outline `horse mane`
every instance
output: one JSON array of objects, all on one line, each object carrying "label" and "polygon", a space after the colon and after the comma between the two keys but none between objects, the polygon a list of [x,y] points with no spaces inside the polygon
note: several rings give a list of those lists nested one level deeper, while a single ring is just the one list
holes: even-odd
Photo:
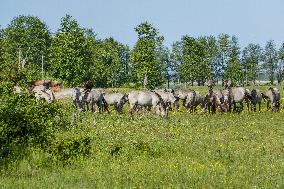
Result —
[{"label": "horse mane", "polygon": [[155,93],[158,97],[160,102],[164,107],[165,105],[165,104],[160,94],[159,94],[155,91],[153,90],[149,91]]}]

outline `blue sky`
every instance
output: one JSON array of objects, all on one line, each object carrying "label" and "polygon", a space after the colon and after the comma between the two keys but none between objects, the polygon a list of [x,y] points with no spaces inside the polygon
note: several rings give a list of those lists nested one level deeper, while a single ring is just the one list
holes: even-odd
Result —
[{"label": "blue sky", "polygon": [[47,24],[52,32],[55,32],[59,26],[61,18],[66,14],[70,14],[78,21],[81,26],[94,29],[100,39],[112,37],[121,42],[133,46],[137,39],[137,35],[134,30],[135,26],[144,21],[148,21],[156,27],[165,38],[165,45],[169,46],[175,41],[180,40],[181,37],[186,34],[194,36],[208,35],[212,35],[216,36],[221,33],[226,33],[230,35],[235,35],[239,38],[239,42],[242,48],[250,43],[258,43],[263,47],[268,40],[274,40],[278,47],[284,42],[284,0],[76,0],[2,0],[0,8],[0,24],[2,28],[7,26],[12,19],[20,14],[37,16]]}]

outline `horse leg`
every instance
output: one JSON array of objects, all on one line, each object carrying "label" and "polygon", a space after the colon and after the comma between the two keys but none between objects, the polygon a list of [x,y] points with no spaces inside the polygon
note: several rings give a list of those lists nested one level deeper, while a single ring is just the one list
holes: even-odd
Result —
[{"label": "horse leg", "polygon": [[209,115],[212,111],[212,106],[211,102],[208,102],[206,105],[206,112],[208,110]]},{"label": "horse leg", "polygon": [[233,103],[229,102],[229,112],[233,111],[232,110],[232,104]]},{"label": "horse leg", "polygon": [[129,114],[130,118],[133,118],[133,111],[135,111],[136,104],[132,105],[134,104],[129,104]]},{"label": "horse leg", "polygon": [[216,103],[213,103],[212,106],[212,113],[215,114],[216,112]]},{"label": "horse leg", "polygon": [[[146,109],[146,113],[147,117],[149,117],[151,112],[152,107],[151,106],[147,106]],[[153,109],[155,109],[155,106],[153,106]]]},{"label": "horse leg", "polygon": [[194,112],[198,111],[197,110],[197,106],[199,105],[194,105]]},{"label": "horse leg", "polygon": [[236,112],[236,102],[234,100],[233,105],[233,112]]},{"label": "horse leg", "polygon": [[106,110],[109,115],[110,113],[110,112],[108,108],[108,105],[107,104],[103,104],[103,106],[105,110],[105,112]]}]

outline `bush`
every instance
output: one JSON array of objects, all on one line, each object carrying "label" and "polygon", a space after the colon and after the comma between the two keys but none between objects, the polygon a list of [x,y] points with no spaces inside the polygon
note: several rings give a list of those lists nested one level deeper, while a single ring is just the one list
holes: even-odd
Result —
[{"label": "bush", "polygon": [[83,159],[87,155],[91,154],[91,143],[92,139],[91,135],[84,132],[80,133],[68,132],[67,133],[58,135],[56,137],[51,143],[48,149],[48,153],[49,153],[54,163],[55,162],[63,163],[63,165],[70,163],[73,160]]},{"label": "bush", "polygon": [[26,93],[18,94],[13,94],[11,90],[12,86],[9,84],[1,84],[0,89],[1,94],[0,97],[3,100],[0,104],[0,141],[1,145],[0,150],[1,163],[2,163],[15,158],[20,158],[24,155],[23,153],[27,147],[32,146],[36,146],[41,148],[45,148],[50,140],[51,141],[54,135],[55,130],[60,126],[58,120],[60,116],[60,106],[57,104],[48,104],[44,101],[37,103],[33,97]]}]

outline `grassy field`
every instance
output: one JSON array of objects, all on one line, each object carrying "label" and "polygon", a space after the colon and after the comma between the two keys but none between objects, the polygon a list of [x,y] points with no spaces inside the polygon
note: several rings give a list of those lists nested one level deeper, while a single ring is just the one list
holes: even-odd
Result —
[{"label": "grassy field", "polygon": [[[80,115],[77,119],[77,124],[60,134],[64,135],[81,134],[87,133],[92,135],[92,153],[86,157],[70,161],[68,164],[49,164],[44,161],[46,155],[40,151],[34,150],[29,156],[22,160],[17,165],[5,171],[2,170],[0,177],[0,188],[7,188],[284,188],[284,112],[274,113],[268,112],[263,108],[262,112],[253,113],[245,111],[239,114],[222,114],[218,113],[215,115],[203,114],[199,112],[191,114],[185,112],[171,113],[168,119],[157,118],[152,116],[138,115],[130,121],[126,113],[120,115],[115,113],[95,115],[89,112]],[[206,88],[197,88],[200,92],[205,93]]]}]

